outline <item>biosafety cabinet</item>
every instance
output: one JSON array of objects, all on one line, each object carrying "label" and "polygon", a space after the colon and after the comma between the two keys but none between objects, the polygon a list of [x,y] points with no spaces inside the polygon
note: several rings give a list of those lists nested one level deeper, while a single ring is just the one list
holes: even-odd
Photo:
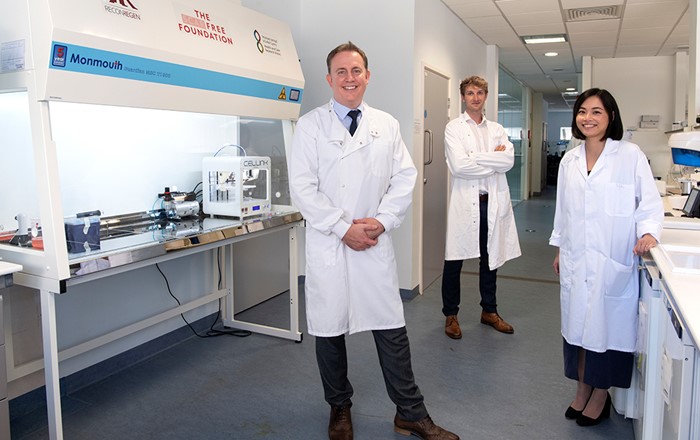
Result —
[{"label": "biosafety cabinet", "polygon": [[[303,95],[304,79],[288,25],[226,0],[25,0],[6,5],[0,17],[0,118],[2,202],[0,206],[0,259],[23,265],[24,269],[13,277],[16,284],[41,290],[44,340],[47,393],[57,392],[58,363],[54,336],[46,333],[54,326],[53,295],[69,291],[71,285],[188,253],[213,249],[278,228],[291,228],[302,220],[289,199],[286,153]],[[266,175],[261,183],[237,182],[244,188],[264,190],[265,209],[245,209],[246,216],[211,215],[198,209],[208,190],[202,171],[204,158],[229,155],[270,159],[264,173],[248,172],[248,176]],[[226,295],[227,289],[219,288],[212,299]],[[56,424],[51,437],[60,437],[60,423]],[[255,197],[251,192],[238,198]]]},{"label": "biosafety cabinet", "polygon": [[[159,194],[172,185],[182,192],[200,191],[202,160],[229,144],[241,145],[223,154],[272,157],[271,192],[273,205],[289,205],[285,151],[291,131],[291,120],[298,117],[303,91],[303,75],[287,25],[224,0],[201,2],[114,0],[43,0],[12,3],[13,7],[3,9],[1,29],[0,120],[3,143],[3,201],[0,207],[0,223],[3,229],[0,257],[22,264],[25,269],[16,279],[42,277],[55,290],[58,282],[72,277],[71,266],[85,258],[86,254],[69,253],[66,244],[66,219],[74,222],[77,215],[99,211],[101,218],[153,211],[160,207]],[[100,251],[133,246],[135,240],[103,239]],[[23,238],[15,246],[7,243],[8,235],[21,226]],[[167,230],[155,228],[149,239],[168,240]]]}]

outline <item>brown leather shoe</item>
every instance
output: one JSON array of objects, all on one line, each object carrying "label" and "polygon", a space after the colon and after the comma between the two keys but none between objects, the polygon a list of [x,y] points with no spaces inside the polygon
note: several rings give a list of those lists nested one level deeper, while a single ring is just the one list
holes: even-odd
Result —
[{"label": "brown leather shoe", "polygon": [[329,428],[329,440],[353,440],[353,431],[351,417],[350,405],[336,406],[331,405]]},{"label": "brown leather shoe", "polygon": [[395,432],[407,436],[414,435],[424,440],[459,440],[459,436],[436,425],[434,423],[429,416],[415,422],[411,422],[400,419],[397,413],[394,420],[395,427],[394,428]]},{"label": "brown leather shoe", "polygon": [[446,317],[445,328],[445,334],[449,337],[453,339],[461,339],[462,335],[458,320],[456,315],[450,315]]},{"label": "brown leather shoe", "polygon": [[481,316],[481,323],[483,324],[492,326],[495,329],[500,332],[510,334],[514,333],[513,327],[502,319],[498,313],[490,313],[482,311]]}]

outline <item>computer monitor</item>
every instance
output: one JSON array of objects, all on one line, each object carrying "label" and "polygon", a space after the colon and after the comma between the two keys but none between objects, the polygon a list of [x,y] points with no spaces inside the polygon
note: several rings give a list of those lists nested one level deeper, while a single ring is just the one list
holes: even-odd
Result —
[{"label": "computer monitor", "polygon": [[700,217],[700,189],[694,186],[689,194],[685,204],[682,210],[684,214],[690,217]]}]

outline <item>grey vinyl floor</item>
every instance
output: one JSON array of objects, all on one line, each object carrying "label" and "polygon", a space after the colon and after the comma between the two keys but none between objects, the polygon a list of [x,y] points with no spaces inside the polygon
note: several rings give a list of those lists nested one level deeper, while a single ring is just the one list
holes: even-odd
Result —
[{"label": "grey vinyl floor", "polygon": [[[453,341],[443,334],[439,278],[424,294],[404,303],[415,375],[434,421],[460,435],[461,439],[634,439],[631,421],[615,414],[597,426],[582,428],[562,416],[575,392],[575,383],[563,377],[557,279],[550,268],[555,249],[547,245],[554,209],[552,190],[514,207],[523,255],[499,269],[498,294],[499,313],[515,327],[515,335],[501,334],[479,322],[477,261],[466,262],[462,276],[462,307],[459,314],[464,337]],[[327,438],[328,407],[324,401],[314,353],[314,338],[305,333],[302,344],[255,334],[245,338],[223,337],[204,339],[194,337],[102,381],[66,396],[63,401],[63,427],[66,440],[153,439],[281,439],[310,440]],[[352,412],[356,439],[406,439],[393,431],[394,406],[386,395],[371,333],[348,336],[349,374],[355,390]],[[12,422],[13,440],[48,439],[45,407]],[[287,299],[284,294],[247,312],[246,319],[277,325],[285,325]],[[302,304],[302,330],[306,329]]]}]

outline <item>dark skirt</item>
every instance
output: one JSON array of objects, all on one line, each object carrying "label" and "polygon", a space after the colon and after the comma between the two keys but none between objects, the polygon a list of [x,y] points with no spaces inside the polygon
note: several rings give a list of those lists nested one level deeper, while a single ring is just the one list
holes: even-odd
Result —
[{"label": "dark skirt", "polygon": [[569,344],[563,337],[563,347],[565,376],[570,379],[578,381],[578,368],[579,356],[582,351],[585,352],[584,377],[582,382],[595,388],[607,389],[611,387],[626,388],[630,387],[631,379],[634,366],[634,353],[611,350],[601,353],[596,352],[584,349],[578,346]]}]

